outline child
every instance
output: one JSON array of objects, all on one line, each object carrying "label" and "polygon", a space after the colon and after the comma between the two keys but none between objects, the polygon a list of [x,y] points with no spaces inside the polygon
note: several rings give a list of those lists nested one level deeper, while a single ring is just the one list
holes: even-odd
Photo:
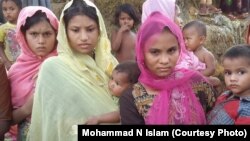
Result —
[{"label": "child", "polygon": [[0,61],[0,95],[0,141],[3,141],[4,139],[4,134],[9,130],[10,124],[12,117],[12,113],[11,96],[11,91],[9,83],[7,76],[6,71],[4,64]]},{"label": "child", "polygon": [[208,80],[213,86],[217,91],[217,92],[221,92],[222,90],[222,86],[220,80],[216,77],[211,76],[215,73],[216,65],[216,60],[213,54],[209,51],[203,46],[206,38],[206,27],[204,23],[200,21],[193,21],[191,22],[190,22],[183,27],[183,34],[187,50],[191,51],[192,54],[192,51],[196,57],[197,55],[198,60],[200,61],[199,65],[195,68],[195,70],[200,71],[203,75],[207,77]]},{"label": "child", "polygon": [[198,58],[203,65],[201,63],[200,67],[201,66],[199,70],[205,76],[210,76],[214,74],[216,66],[216,61],[212,53],[209,51],[204,47],[204,43],[206,38],[206,26],[200,21],[193,21],[191,22],[190,22],[183,27],[183,34],[187,50],[188,50],[194,53]]},{"label": "child", "polygon": [[139,20],[133,7],[129,4],[121,4],[117,9],[115,13],[115,24],[118,28],[114,30],[111,36],[111,44],[112,50],[116,57],[119,62],[122,62],[126,60],[135,60],[135,38],[136,36],[134,30],[136,25],[138,24]]},{"label": "child", "polygon": [[250,45],[236,45],[227,50],[223,57],[222,62],[224,69],[224,78],[226,86],[228,90],[223,93],[220,97],[218,97],[217,101],[214,107],[208,115],[208,123],[211,124],[250,124],[250,83],[249,79],[250,79]]},{"label": "child", "polygon": [[[136,62],[132,61],[125,61],[125,62],[118,64],[114,69],[112,73],[112,75],[108,85],[109,85],[109,89],[112,95],[118,97],[120,97],[123,92],[130,87],[134,86],[132,85],[136,83],[137,83],[140,73],[140,71]],[[97,124],[104,123],[119,122],[120,120],[119,112],[115,111],[117,112],[113,112],[89,118],[85,124]]]},{"label": "child", "polygon": [[21,0],[2,0],[1,3],[3,14],[7,23],[4,24],[0,26],[0,56],[3,61],[5,65],[6,69],[9,69],[13,63],[14,62],[15,62],[20,53],[20,48],[16,40],[15,35],[15,30],[19,13],[22,7],[22,3]]}]

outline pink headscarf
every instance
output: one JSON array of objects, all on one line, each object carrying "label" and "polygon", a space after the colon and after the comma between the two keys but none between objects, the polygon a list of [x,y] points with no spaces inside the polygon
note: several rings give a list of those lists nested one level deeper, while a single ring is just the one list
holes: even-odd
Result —
[{"label": "pink headscarf", "polygon": [[142,17],[141,22],[143,23],[150,14],[156,11],[160,12],[167,17],[173,21],[174,21],[175,13],[175,4],[176,0],[147,0],[143,3],[142,10]]},{"label": "pink headscarf", "polygon": [[22,106],[27,100],[31,94],[33,94],[36,79],[35,77],[37,76],[40,66],[44,60],[51,56],[53,56],[57,55],[56,50],[56,49],[45,57],[44,58],[40,58],[34,54],[27,44],[25,37],[21,31],[21,27],[26,24],[26,19],[29,17],[33,16],[39,10],[45,13],[50,22],[54,29],[58,30],[58,22],[57,17],[53,14],[54,13],[45,7],[39,6],[29,6],[24,8],[23,8],[20,13],[17,22],[17,26],[16,30],[17,34],[17,39],[22,51],[20,55],[15,63],[10,69],[8,76],[10,80],[11,85],[12,103],[14,108],[17,108]]},{"label": "pink headscarf", "polygon": [[[147,116],[145,119],[146,124],[206,124],[205,113],[200,103],[197,99],[193,91],[191,86],[192,82],[198,82],[205,81],[202,76],[194,71],[185,69],[179,65],[184,62],[187,56],[187,52],[184,43],[181,30],[173,21],[158,12],[153,12],[148,18],[141,26],[137,35],[136,49],[137,61],[139,67],[141,71],[141,74],[139,78],[139,82],[152,88],[159,90],[159,94],[154,98],[153,104],[149,111]],[[177,65],[173,71],[168,77],[164,79],[160,79],[150,72],[145,65],[144,56],[144,50],[146,41],[150,39],[154,35],[162,32],[164,27],[168,27],[173,34],[177,37],[179,44],[180,50],[179,48],[180,54],[177,63]]]}]

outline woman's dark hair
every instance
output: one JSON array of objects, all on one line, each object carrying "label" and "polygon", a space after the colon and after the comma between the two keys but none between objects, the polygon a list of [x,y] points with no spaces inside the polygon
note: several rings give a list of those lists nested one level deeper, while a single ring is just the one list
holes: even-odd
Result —
[{"label": "woman's dark hair", "polygon": [[127,74],[128,78],[128,82],[132,84],[134,84],[138,82],[138,79],[140,75],[140,70],[136,62],[134,61],[126,61],[124,62],[123,62],[117,65],[114,70],[116,70],[118,72]]},{"label": "woman's dark hair", "polygon": [[250,45],[244,44],[239,44],[241,45],[237,45],[233,46],[227,50],[224,54],[222,58],[222,62],[225,58],[232,58],[230,59],[235,58],[246,58],[249,63],[250,63]]},{"label": "woman's dark hair", "polygon": [[1,0],[1,8],[3,3],[3,2],[12,1],[13,1],[21,11],[22,7],[22,0]]},{"label": "woman's dark hair", "polygon": [[[26,32],[26,31],[34,25],[40,22],[45,20],[46,21],[50,23],[50,22],[45,13],[40,10],[38,10],[32,17],[28,17],[26,20],[26,21],[25,25],[21,26],[21,31],[24,35]],[[51,26],[54,30],[55,31],[57,30],[52,26]]]},{"label": "woman's dark hair", "polygon": [[68,26],[69,21],[75,16],[80,15],[85,15],[92,19],[97,23],[97,24],[99,28],[99,20],[97,14],[97,12],[95,8],[86,4],[85,1],[81,0],[73,0],[73,4],[67,9],[64,11],[64,15],[63,20],[65,24],[66,29]]},{"label": "woman's dark hair", "polygon": [[127,13],[134,21],[134,27],[139,24],[139,19],[137,13],[136,15],[136,11],[133,6],[127,3],[121,5],[116,9],[115,16],[114,23],[116,26],[120,26],[119,23],[119,17],[122,12]]}]

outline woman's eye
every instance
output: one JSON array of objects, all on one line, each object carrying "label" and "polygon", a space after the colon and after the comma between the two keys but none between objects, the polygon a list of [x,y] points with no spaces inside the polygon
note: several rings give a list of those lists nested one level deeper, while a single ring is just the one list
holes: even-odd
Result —
[{"label": "woman's eye", "polygon": [[34,37],[37,37],[38,35],[38,33],[33,32],[30,34]]}]

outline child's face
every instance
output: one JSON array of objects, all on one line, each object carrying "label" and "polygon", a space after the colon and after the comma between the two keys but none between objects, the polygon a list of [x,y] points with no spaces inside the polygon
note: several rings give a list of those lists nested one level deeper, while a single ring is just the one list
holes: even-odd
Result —
[{"label": "child's face", "polygon": [[146,43],[146,45],[144,51],[145,60],[145,64],[149,71],[155,75],[161,78],[164,78],[168,76],[172,71],[175,67],[179,57],[179,45],[177,39],[172,33],[168,32],[165,32],[158,34],[151,37]]},{"label": "child's face", "polygon": [[2,8],[3,14],[6,20],[7,21],[11,23],[16,24],[17,20],[20,10],[19,8],[13,1],[9,0],[10,1],[3,1],[2,6]]},{"label": "child's face", "polygon": [[56,33],[53,29],[50,23],[47,22],[49,21],[43,20],[32,26],[26,31],[25,36],[27,43],[30,48],[33,52],[35,54],[38,56],[43,57],[47,55],[52,52],[56,45]]},{"label": "child's face", "polygon": [[99,35],[99,29],[97,23],[92,19],[85,15],[76,15],[69,21],[67,29],[67,35],[69,42],[71,48],[78,52],[83,54],[87,54],[92,55],[92,53],[97,44]]},{"label": "child's face", "polygon": [[120,27],[125,26],[127,26],[128,29],[132,29],[134,25],[134,21],[127,13],[123,12],[121,12],[119,18],[119,23]]},{"label": "child's face", "polygon": [[241,57],[237,57],[239,58],[225,58],[222,63],[224,68],[224,77],[227,88],[233,92],[233,93],[238,95],[241,96],[250,96],[250,62],[246,59],[248,58]]},{"label": "child's face", "polygon": [[188,27],[190,28],[185,28],[187,29],[183,30],[183,34],[186,48],[188,49],[186,50],[193,51],[194,51],[202,45],[203,45],[204,41],[204,36],[199,35],[199,34],[195,28],[196,27]]},{"label": "child's face", "polygon": [[126,73],[116,71],[115,69],[112,73],[112,76],[110,80],[108,85],[110,90],[112,94],[113,95],[119,97],[122,93],[123,91],[129,87],[130,83],[128,81],[127,77],[128,77]]}]

